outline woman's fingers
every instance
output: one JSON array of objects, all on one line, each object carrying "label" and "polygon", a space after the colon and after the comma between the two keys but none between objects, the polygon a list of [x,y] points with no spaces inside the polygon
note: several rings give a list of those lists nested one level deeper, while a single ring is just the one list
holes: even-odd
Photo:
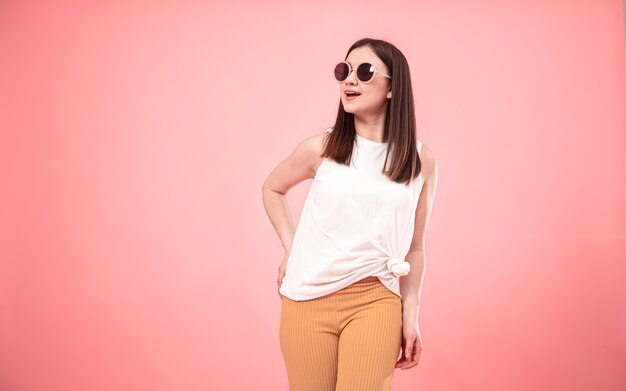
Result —
[{"label": "woman's fingers", "polygon": [[404,354],[406,360],[409,361],[411,360],[413,349],[413,345],[415,340],[413,337],[409,337],[409,338],[406,342]]},{"label": "woman's fingers", "polygon": [[421,352],[418,350],[417,341],[416,339],[412,343],[408,343],[403,346],[403,353],[400,360],[398,360],[395,367],[404,370],[411,368],[417,365],[419,358]]}]

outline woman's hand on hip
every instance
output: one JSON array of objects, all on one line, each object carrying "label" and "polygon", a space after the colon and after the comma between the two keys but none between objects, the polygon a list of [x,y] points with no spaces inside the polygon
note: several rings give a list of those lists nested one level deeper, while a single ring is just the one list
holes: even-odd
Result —
[{"label": "woman's hand on hip", "polygon": [[279,290],[280,290],[285,273],[286,267],[288,260],[290,252],[289,250],[285,250],[285,254],[283,259],[279,266],[278,270],[277,287],[279,298],[282,299],[282,295]]}]

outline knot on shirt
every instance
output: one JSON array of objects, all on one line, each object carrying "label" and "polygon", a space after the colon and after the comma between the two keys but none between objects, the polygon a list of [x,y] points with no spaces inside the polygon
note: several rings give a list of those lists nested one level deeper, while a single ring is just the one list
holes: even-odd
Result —
[{"label": "knot on shirt", "polygon": [[410,270],[410,264],[402,259],[396,258],[391,258],[386,262],[387,269],[391,271],[395,276],[403,276],[408,274]]}]

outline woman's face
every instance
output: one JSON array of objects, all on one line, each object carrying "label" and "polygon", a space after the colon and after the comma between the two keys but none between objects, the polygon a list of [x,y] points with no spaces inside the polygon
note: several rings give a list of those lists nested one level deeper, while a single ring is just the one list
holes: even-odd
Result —
[{"label": "woman's face", "polygon": [[[356,75],[356,68],[362,63],[367,62],[375,66],[377,70],[385,74],[390,75],[387,67],[374,52],[373,50],[366,46],[352,50],[345,61],[350,64],[353,70],[344,81],[340,82],[341,101],[345,111],[357,115],[384,115],[388,101],[391,97],[391,80],[378,72],[376,72],[370,81],[366,83],[361,82]],[[352,90],[362,94],[355,98],[347,99],[346,90]]]}]

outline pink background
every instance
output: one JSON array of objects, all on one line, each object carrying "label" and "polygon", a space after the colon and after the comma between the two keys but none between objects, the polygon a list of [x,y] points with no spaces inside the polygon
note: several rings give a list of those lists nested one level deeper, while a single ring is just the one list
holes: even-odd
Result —
[{"label": "pink background", "polygon": [[[238,2],[215,4],[162,2],[46,5],[5,0],[0,7],[0,178],[2,182],[0,261],[0,389],[11,391],[52,390],[288,390],[278,338],[280,304],[275,281],[283,250],[262,206],[261,185],[270,171],[303,139],[333,124],[340,97],[331,70],[355,40],[367,36],[389,40],[404,52],[411,66],[420,138],[439,158],[439,186],[427,238],[427,265],[419,320],[425,350],[416,369],[395,372],[392,390],[622,390],[626,388],[626,184],[626,71],[622,1],[375,1],[309,2]],[[293,188],[289,200],[296,222],[310,181]]]}]

